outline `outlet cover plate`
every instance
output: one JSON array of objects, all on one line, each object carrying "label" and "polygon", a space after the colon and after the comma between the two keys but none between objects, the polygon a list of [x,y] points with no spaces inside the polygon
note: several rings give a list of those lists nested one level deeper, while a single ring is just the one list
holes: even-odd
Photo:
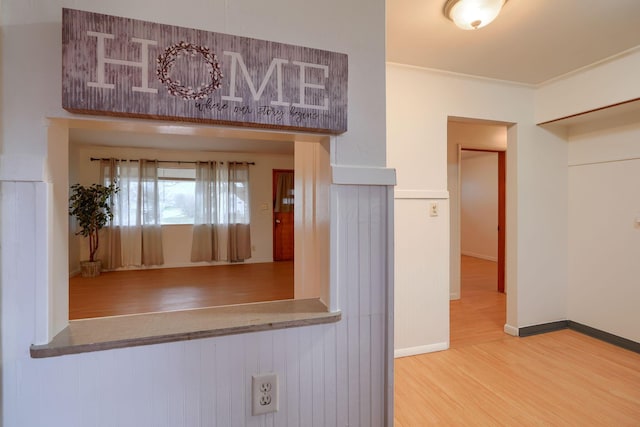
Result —
[{"label": "outlet cover plate", "polygon": [[278,377],[276,373],[267,373],[267,374],[252,375],[252,415],[260,415],[279,411],[278,410]]}]

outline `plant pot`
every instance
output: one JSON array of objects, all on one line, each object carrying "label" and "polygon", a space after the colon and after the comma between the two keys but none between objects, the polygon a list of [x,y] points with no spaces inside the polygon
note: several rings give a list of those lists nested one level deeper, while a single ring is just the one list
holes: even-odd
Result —
[{"label": "plant pot", "polygon": [[81,271],[81,277],[96,277],[100,275],[101,271],[101,263],[100,259],[95,261],[80,261]]}]

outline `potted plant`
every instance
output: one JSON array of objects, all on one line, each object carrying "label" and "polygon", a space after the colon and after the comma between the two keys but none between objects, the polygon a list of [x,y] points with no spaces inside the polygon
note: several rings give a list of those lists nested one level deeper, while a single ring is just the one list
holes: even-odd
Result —
[{"label": "potted plant", "polygon": [[89,238],[89,261],[81,261],[81,273],[83,277],[94,277],[100,275],[101,262],[95,258],[99,245],[99,231],[106,225],[109,220],[113,219],[113,213],[110,206],[110,198],[120,190],[114,183],[108,186],[96,184],[86,187],[80,184],[74,184],[71,188],[71,194],[69,200],[69,212],[71,216],[75,216],[80,229],[76,234]]}]

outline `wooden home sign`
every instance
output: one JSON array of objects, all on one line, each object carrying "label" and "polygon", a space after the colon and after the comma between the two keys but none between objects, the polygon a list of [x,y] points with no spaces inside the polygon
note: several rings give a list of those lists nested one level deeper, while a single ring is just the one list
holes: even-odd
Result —
[{"label": "wooden home sign", "polygon": [[62,107],[70,112],[198,122],[320,132],[338,134],[347,131],[347,92],[348,58],[345,54],[223,34],[166,25],[70,9],[63,9]]}]

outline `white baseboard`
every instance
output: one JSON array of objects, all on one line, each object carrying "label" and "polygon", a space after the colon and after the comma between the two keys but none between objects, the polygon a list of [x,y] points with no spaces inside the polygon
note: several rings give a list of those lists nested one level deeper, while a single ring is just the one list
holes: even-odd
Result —
[{"label": "white baseboard", "polygon": [[487,255],[474,253],[472,252],[463,251],[462,250],[461,255],[466,256],[482,259],[490,261],[497,262],[497,257],[495,257]]},{"label": "white baseboard", "polygon": [[407,348],[401,349],[396,349],[394,352],[394,357],[397,358],[411,356],[428,353],[445,350],[449,349],[449,344],[446,342],[442,342],[440,343],[430,344],[426,345]]},{"label": "white baseboard", "polygon": [[504,326],[504,332],[512,336],[519,336],[519,329],[516,327],[506,324]]},{"label": "white baseboard", "polygon": [[460,293],[458,292],[453,292],[455,293],[450,293],[450,300],[456,300],[460,299]]}]

